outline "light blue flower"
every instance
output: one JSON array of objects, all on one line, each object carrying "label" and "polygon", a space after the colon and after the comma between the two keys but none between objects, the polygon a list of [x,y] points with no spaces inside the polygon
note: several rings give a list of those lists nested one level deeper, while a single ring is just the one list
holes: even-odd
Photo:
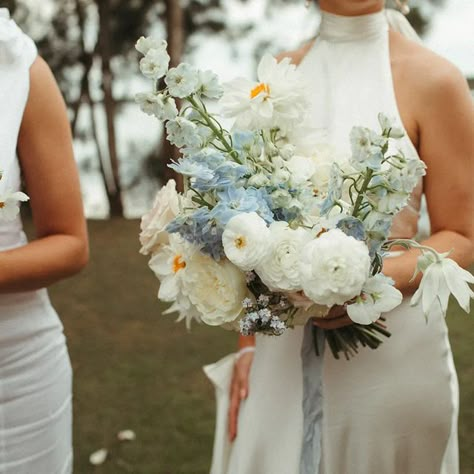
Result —
[{"label": "light blue flower", "polygon": [[326,198],[321,204],[320,211],[323,216],[329,213],[336,204],[342,197],[342,193],[343,181],[342,172],[338,165],[335,163],[331,166],[330,175],[328,186],[328,193]]},{"label": "light blue flower", "polygon": [[343,218],[337,222],[336,227],[343,231],[345,234],[354,238],[357,240],[364,241],[365,239],[365,231],[363,222],[357,218],[350,216]]},{"label": "light blue flower", "polygon": [[206,180],[210,180],[213,178],[213,174],[211,170],[203,163],[198,162],[193,159],[185,158],[181,158],[177,161],[167,166],[182,175],[199,179]]},{"label": "light blue flower", "polygon": [[352,153],[351,162],[356,168],[360,168],[360,166],[367,167],[374,170],[379,170],[381,166],[383,158],[382,148],[386,142],[386,139],[378,135],[370,129],[363,127],[353,127],[350,133],[350,138]]}]

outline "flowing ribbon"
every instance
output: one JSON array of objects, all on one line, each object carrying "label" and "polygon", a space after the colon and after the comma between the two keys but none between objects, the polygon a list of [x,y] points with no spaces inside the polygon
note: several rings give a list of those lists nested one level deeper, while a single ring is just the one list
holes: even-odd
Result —
[{"label": "flowing ribbon", "polygon": [[[324,332],[313,325],[309,320],[305,327],[301,353],[303,376],[303,439],[300,463],[300,474],[319,474],[321,465],[322,445],[322,428],[323,406],[322,382],[324,343]],[[316,355],[315,342],[319,350],[319,355]]]}]

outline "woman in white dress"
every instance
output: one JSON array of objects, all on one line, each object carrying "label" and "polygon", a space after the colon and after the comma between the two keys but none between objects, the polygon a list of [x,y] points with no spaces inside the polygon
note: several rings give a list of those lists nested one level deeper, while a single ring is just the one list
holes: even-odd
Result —
[{"label": "woman in white dress", "polygon": [[10,19],[7,9],[0,9],[0,168],[4,175],[0,182],[0,206],[5,195],[20,190],[20,177],[22,173],[31,204],[37,239],[27,244],[19,216],[12,221],[0,220],[0,474],[66,474],[72,472],[72,452],[71,369],[62,326],[49,301],[45,287],[80,270],[86,263],[88,256],[87,238],[77,171],[73,157],[70,132],[65,106],[53,77],[45,62],[38,57],[34,44]]},{"label": "woman in white dress", "polygon": [[[334,145],[347,152],[350,148],[348,138],[351,127],[357,124],[377,129],[377,113],[393,116],[406,129],[407,135],[402,144],[407,155],[421,157],[428,166],[427,176],[414,193],[409,207],[397,216],[391,236],[412,238],[416,233],[422,191],[426,195],[432,232],[426,243],[442,252],[454,248],[452,257],[465,268],[473,262],[474,233],[472,216],[474,212],[472,185],[474,150],[474,109],[466,81],[456,68],[419,44],[415,33],[400,13],[384,10],[383,0],[320,0],[322,19],[318,35],[313,43],[289,55],[311,82],[311,126],[327,129]],[[455,474],[459,473],[457,447],[458,388],[445,322],[440,314],[432,313],[426,325],[421,309],[409,307],[409,297],[420,281],[411,281],[417,256],[414,250],[384,261],[384,273],[394,279],[397,286],[407,297],[401,306],[386,316],[392,336],[375,351],[364,349],[350,361],[335,360],[327,350],[323,365],[322,461],[308,474]],[[212,474],[299,474],[303,440],[303,378],[300,352],[304,330],[300,327],[279,337],[240,338],[239,357],[231,356],[205,369],[216,386],[218,398],[218,412]],[[352,323],[346,314],[331,320],[315,320],[316,324],[326,330]]]}]

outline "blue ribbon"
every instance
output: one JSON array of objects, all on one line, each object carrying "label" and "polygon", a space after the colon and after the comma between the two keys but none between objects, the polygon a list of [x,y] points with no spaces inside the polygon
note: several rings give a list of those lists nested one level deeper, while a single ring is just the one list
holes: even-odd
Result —
[{"label": "blue ribbon", "polygon": [[[322,447],[322,426],[323,408],[322,387],[324,340],[324,331],[317,328],[310,320],[305,326],[301,354],[303,374],[303,436],[302,449],[300,463],[300,474],[319,474],[321,465]],[[319,357],[316,353],[315,344],[316,342],[319,352]]]}]

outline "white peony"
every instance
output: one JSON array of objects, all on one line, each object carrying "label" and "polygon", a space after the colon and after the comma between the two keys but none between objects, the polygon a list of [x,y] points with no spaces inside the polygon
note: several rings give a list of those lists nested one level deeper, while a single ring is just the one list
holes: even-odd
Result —
[{"label": "white peony", "polygon": [[242,302],[247,295],[246,275],[228,260],[216,261],[210,257],[199,252],[195,252],[187,262],[186,270],[183,274],[183,286],[184,292],[198,312],[202,321],[209,325],[217,326],[235,321],[241,314],[243,310]]},{"label": "white peony", "polygon": [[169,92],[173,97],[184,98],[189,96],[196,92],[199,86],[199,75],[197,69],[186,63],[181,63],[175,68],[170,69],[167,74],[165,79]]},{"label": "white peony", "polygon": [[247,271],[252,270],[258,266],[266,256],[268,249],[268,243],[270,236],[270,232],[265,221],[255,212],[249,213],[241,213],[231,218],[227,224],[223,233],[222,240],[225,254],[229,260],[242,270]]},{"label": "white peony", "polygon": [[3,195],[0,195],[0,222],[5,221],[13,221],[18,215],[20,211],[20,203],[28,201],[29,197],[25,193],[21,192],[7,192]]},{"label": "white peony", "polygon": [[287,291],[292,292],[301,290],[301,282],[298,263],[301,250],[311,239],[311,234],[303,228],[291,229],[287,222],[279,221],[271,224],[269,228],[270,234],[270,238],[268,244],[269,249],[267,257],[255,270],[265,285],[272,291]]},{"label": "white peony", "polygon": [[152,79],[157,80],[163,77],[167,73],[170,61],[170,57],[165,49],[150,49],[145,56],[145,57],[140,60],[140,69],[143,75],[148,78]]},{"label": "white peony", "polygon": [[170,179],[167,184],[160,189],[157,194],[152,208],[142,217],[141,224],[140,242],[142,246],[139,252],[145,255],[152,253],[161,245],[169,243],[169,236],[165,229],[170,222],[177,216],[180,210],[180,197],[176,190],[176,182]]},{"label": "white peony", "polygon": [[304,77],[291,62],[289,58],[285,58],[280,63],[268,53],[262,59],[258,67],[258,82],[253,82],[242,78],[233,80],[224,86],[224,95],[221,101],[224,115],[235,119],[235,127],[239,129],[256,129],[278,127],[283,130],[291,129],[300,122],[307,109],[307,98]]},{"label": "white peony", "polygon": [[348,236],[338,229],[332,229],[322,235],[318,238],[310,242],[302,249],[299,266],[301,277],[302,287],[306,295],[317,304],[332,306],[336,304],[340,305],[359,295],[369,276],[370,266],[370,260],[368,248],[364,243]]},{"label": "white peony", "polygon": [[438,260],[434,259],[433,254],[429,253],[424,253],[418,260],[418,270],[423,271],[423,277],[417,290],[414,294],[411,300],[411,306],[417,305],[421,302],[424,315],[427,317],[434,308],[439,305],[445,317],[451,293],[465,312],[469,313],[470,309],[470,300],[474,298],[474,293],[469,286],[469,284],[474,284],[474,276],[466,270],[460,267],[456,262],[449,258],[446,258],[446,254],[438,254]]},{"label": "white peony", "polygon": [[402,293],[392,285],[394,281],[380,273],[367,280],[363,287],[361,295],[357,297],[355,302],[347,306],[347,311],[348,315],[353,322],[366,325],[370,324],[378,320],[382,313],[388,312],[394,309],[401,304],[403,297]]},{"label": "white peony", "polygon": [[136,103],[138,103],[142,111],[148,115],[154,115],[160,120],[164,121],[168,120],[172,120],[176,118],[178,114],[176,103],[173,98],[167,97],[163,94],[155,93],[140,93],[136,94],[135,99]]}]

